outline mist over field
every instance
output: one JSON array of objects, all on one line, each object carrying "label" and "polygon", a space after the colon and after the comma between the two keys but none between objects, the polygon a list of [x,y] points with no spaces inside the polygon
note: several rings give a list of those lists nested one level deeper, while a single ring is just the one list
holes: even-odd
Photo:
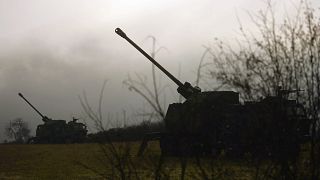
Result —
[{"label": "mist over field", "polygon": [[[223,1],[213,0],[195,1],[197,0],[158,1],[136,0],[132,1],[126,0],[93,0],[89,1],[81,0],[58,1],[40,0],[21,1],[17,0],[0,0],[0,141],[5,140],[4,127],[9,121],[19,117],[28,122],[33,134],[37,125],[41,123],[41,119],[18,95],[19,91],[44,114],[54,119],[61,119],[70,120],[74,117],[80,118],[84,117],[78,96],[85,91],[90,102],[95,106],[98,102],[98,95],[104,80],[107,80],[103,110],[105,114],[113,114],[113,118],[125,111],[131,116],[140,109],[148,108],[144,100],[124,86],[123,82],[129,73],[132,77],[136,73],[147,75],[151,73],[151,63],[113,31],[119,26],[133,40],[149,53],[151,49],[151,40],[147,38],[150,34],[157,38],[157,45],[166,47],[169,51],[161,51],[157,55],[158,62],[174,75],[178,77],[178,67],[181,66],[181,81],[194,82],[196,67],[204,50],[202,45],[210,46],[216,37],[230,41],[237,37],[239,25],[237,19],[238,15],[244,25],[251,26],[247,11],[254,12],[265,7],[265,3],[261,1],[243,0],[229,0]],[[283,14],[290,15],[297,0],[288,1],[282,0],[276,3],[278,9],[283,9]],[[178,96],[175,92],[176,86],[165,77],[163,77],[163,84],[168,84],[172,90],[167,96],[166,104],[176,100]],[[319,8],[320,3],[315,0],[309,2]],[[139,122],[139,117],[132,117],[132,123]]]}]

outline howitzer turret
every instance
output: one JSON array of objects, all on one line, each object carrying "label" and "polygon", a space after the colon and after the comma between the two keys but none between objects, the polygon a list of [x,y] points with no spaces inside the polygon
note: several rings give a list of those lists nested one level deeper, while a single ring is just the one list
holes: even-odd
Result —
[{"label": "howitzer turret", "polygon": [[86,126],[82,123],[78,123],[75,118],[71,121],[67,123],[66,122],[65,120],[53,120],[44,115],[37,109],[20,93],[18,95],[26,102],[41,116],[44,123],[37,126],[36,133],[36,137],[31,138],[29,139],[29,143],[69,143],[82,142],[86,139],[87,131]]},{"label": "howitzer turret", "polygon": [[164,121],[166,129],[162,132],[147,134],[140,147],[138,155],[142,155],[143,151],[147,144],[148,140],[160,139],[160,146],[162,154],[175,156],[188,155],[198,155],[218,154],[223,150],[227,156],[240,156],[246,153],[250,153],[253,155],[273,156],[276,158],[283,156],[297,157],[297,152],[299,152],[299,146],[308,135],[310,125],[310,121],[307,117],[303,106],[295,100],[288,99],[288,95],[292,91],[282,90],[279,89],[275,96],[268,96],[258,101],[240,103],[239,98],[239,93],[232,91],[212,91],[202,92],[198,87],[193,87],[187,82],[183,84],[165,69],[150,56],[132,41],[121,29],[117,28],[115,31],[118,35],[125,39],[139,51],[172,80],[178,85],[178,92],[187,100],[182,103],[173,103],[169,105]]},{"label": "howitzer turret", "polygon": [[178,90],[177,88],[178,93],[182,95],[183,97],[187,99],[193,95],[197,93],[201,92],[201,89],[197,87],[192,87],[190,83],[188,82],[182,83],[175,77],[169,72],[164,68],[156,61],[149,55],[136,44],[119,28],[116,28],[115,31],[117,34],[126,40],[140,52],[147,58],[164,73],[173,81],[178,85]]}]

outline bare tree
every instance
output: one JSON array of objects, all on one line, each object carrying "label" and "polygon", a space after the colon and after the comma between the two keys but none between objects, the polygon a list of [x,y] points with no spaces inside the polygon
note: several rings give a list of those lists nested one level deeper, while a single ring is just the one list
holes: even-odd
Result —
[{"label": "bare tree", "polygon": [[252,33],[244,28],[240,21],[240,30],[242,37],[238,41],[237,47],[227,44],[220,40],[217,40],[217,44],[213,49],[212,57],[213,67],[210,73],[212,77],[220,81],[224,85],[234,89],[240,92],[244,100],[258,99],[262,96],[275,95],[279,86],[287,90],[297,90],[295,96],[299,102],[305,102],[308,118],[312,120],[311,133],[311,143],[309,165],[310,169],[310,178],[315,179],[319,178],[320,168],[319,144],[317,144],[317,134],[319,127],[320,101],[320,23],[319,12],[314,10],[308,2],[302,2],[296,9],[296,17],[285,17],[280,24],[277,22],[275,13],[271,1],[267,1],[267,8],[255,14],[248,13],[252,21],[256,26],[258,33]]},{"label": "bare tree", "polygon": [[99,98],[97,110],[94,110],[92,106],[89,102],[85,91],[83,92],[83,96],[78,96],[79,99],[83,110],[86,116],[94,123],[95,129],[99,131],[103,131],[106,130],[106,125],[107,127],[110,123],[110,121],[104,122],[109,124],[104,125],[102,110],[102,105],[104,96],[104,92],[107,81],[106,79],[103,83],[99,96]]},{"label": "bare tree", "polygon": [[[149,113],[150,117],[153,117],[154,115],[162,120],[165,116],[165,105],[161,102],[160,97],[162,97],[166,94],[164,92],[167,87],[168,86],[162,85],[160,80],[161,76],[157,76],[156,69],[154,64],[152,64],[152,86],[150,87],[149,88],[146,76],[141,76],[143,75],[136,74],[136,78],[134,79],[129,75],[127,79],[123,82],[128,88],[130,91],[134,91],[135,92],[143,98],[151,106],[152,110],[153,111]],[[151,57],[155,59],[157,53],[158,53],[162,50],[166,50],[166,48],[162,46],[157,48],[156,45],[156,38],[153,36],[147,36],[152,40],[152,44]]]},{"label": "bare tree", "polygon": [[7,136],[8,137],[12,139],[16,143],[26,143],[30,136],[30,130],[28,127],[28,123],[23,121],[21,118],[17,118],[17,119],[12,120],[7,124],[5,128],[5,132]]}]

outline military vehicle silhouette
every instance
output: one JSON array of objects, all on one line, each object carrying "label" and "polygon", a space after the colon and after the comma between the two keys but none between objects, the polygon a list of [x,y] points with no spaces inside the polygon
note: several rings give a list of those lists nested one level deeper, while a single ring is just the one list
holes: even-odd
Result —
[{"label": "military vehicle silhouette", "polygon": [[307,117],[304,107],[295,100],[289,99],[288,95],[296,91],[283,90],[279,87],[275,95],[266,97],[258,101],[240,103],[239,97],[239,93],[232,91],[215,91],[201,92],[200,88],[191,86],[189,82],[182,83],[158,63],[150,56],[130,39],[120,28],[116,28],[115,32],[120,36],[126,40],[147,58],[174,82],[178,85],[177,91],[186,99],[184,103],[174,103],[169,105],[164,121],[165,125],[165,132],[156,132],[146,135],[140,147],[138,155],[142,154],[149,140],[159,139],[162,154],[173,156],[194,156],[219,154],[223,151],[226,155],[238,157],[246,153],[250,153],[257,156],[272,156],[276,158],[285,154],[291,157],[296,156],[299,151],[299,145],[305,141],[309,135],[310,121]]},{"label": "military vehicle silhouette", "polygon": [[73,120],[68,122],[68,123],[64,120],[54,120],[45,116],[39,111],[20,93],[18,95],[26,102],[41,116],[44,123],[37,126],[36,132],[36,136],[32,138],[30,138],[28,142],[31,143],[41,143],[39,144],[46,143],[80,143],[86,141],[87,129],[84,123],[77,122],[77,119],[73,118]]}]

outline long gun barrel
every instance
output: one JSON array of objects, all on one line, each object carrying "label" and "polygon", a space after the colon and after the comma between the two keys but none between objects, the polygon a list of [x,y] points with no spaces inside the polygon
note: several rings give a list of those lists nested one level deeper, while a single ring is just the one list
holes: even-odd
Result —
[{"label": "long gun barrel", "polygon": [[192,87],[190,83],[186,82],[184,83],[186,84],[181,83],[180,81],[164,68],[156,61],[142,49],[129,38],[120,28],[116,28],[115,31],[117,34],[126,40],[140,52],[156,66],[164,73],[173,81],[178,85],[178,89],[177,89],[180,94],[187,99],[193,94],[197,93],[201,91],[199,88],[196,88]]},{"label": "long gun barrel", "polygon": [[39,111],[25,98],[22,93],[18,93],[19,96],[33,108],[42,118],[42,120],[46,122],[48,119],[49,118],[45,116]]}]

